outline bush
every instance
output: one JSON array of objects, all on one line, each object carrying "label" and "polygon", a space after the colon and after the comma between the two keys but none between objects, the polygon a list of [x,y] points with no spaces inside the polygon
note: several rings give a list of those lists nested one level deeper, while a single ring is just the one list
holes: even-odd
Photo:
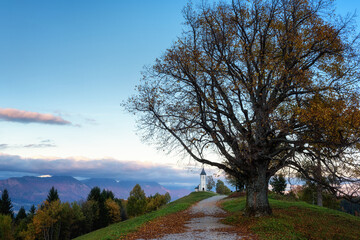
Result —
[{"label": "bush", "polygon": [[225,185],[223,181],[219,180],[217,180],[216,187],[216,193],[221,194],[230,194],[231,192],[231,190],[226,186]]},{"label": "bush", "polygon": [[[311,182],[307,182],[303,187],[302,191],[299,194],[300,201],[301,200],[311,204],[317,204],[316,189],[316,184]],[[338,200],[335,196],[330,193],[326,191],[322,191],[323,205],[325,207],[338,210],[339,208],[340,210],[340,200]]]}]

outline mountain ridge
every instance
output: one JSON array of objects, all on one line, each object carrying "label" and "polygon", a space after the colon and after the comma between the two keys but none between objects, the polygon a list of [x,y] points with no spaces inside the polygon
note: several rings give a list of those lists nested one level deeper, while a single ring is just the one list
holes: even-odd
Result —
[{"label": "mountain ridge", "polygon": [[168,189],[154,181],[144,181],[140,180],[136,181],[119,181],[109,178],[95,178],[80,180],[70,176],[35,177],[33,176],[25,176],[21,177],[13,177],[6,179],[0,181],[0,195],[4,189],[8,190],[15,212],[23,205],[27,211],[33,204],[36,206],[45,200],[50,189],[53,185],[58,192],[60,200],[64,202],[85,201],[91,189],[96,186],[102,189],[111,190],[117,198],[127,199],[132,188],[137,184],[141,186],[147,196],[153,195],[156,193],[164,194],[169,192],[173,201],[190,193],[190,190],[184,189]]}]

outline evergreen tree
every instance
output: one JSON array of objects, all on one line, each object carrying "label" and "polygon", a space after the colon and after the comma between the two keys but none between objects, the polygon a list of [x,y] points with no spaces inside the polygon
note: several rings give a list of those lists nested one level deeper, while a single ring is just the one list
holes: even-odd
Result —
[{"label": "evergreen tree", "polygon": [[15,239],[19,240],[25,239],[20,236],[21,234],[21,232],[25,232],[27,230],[27,226],[32,220],[32,218],[30,219],[31,216],[27,216],[26,212],[24,207],[22,206],[18,212],[15,219],[15,229],[14,233]]},{"label": "evergreen tree", "polygon": [[50,203],[54,201],[59,200],[58,192],[57,191],[54,187],[54,185],[50,190],[46,200]]},{"label": "evergreen tree", "polygon": [[114,195],[110,190],[106,190],[104,188],[100,195],[99,206],[99,222],[98,227],[102,228],[107,226],[110,224],[111,220],[109,213],[109,211],[105,204],[107,199],[114,199]]},{"label": "evergreen tree", "polygon": [[13,212],[12,208],[13,208],[11,201],[11,198],[10,200],[9,195],[7,189],[4,189],[2,195],[0,203],[0,214],[7,215],[11,215],[9,216],[13,217]]},{"label": "evergreen tree", "polygon": [[88,201],[91,200],[98,202],[100,201],[101,196],[101,192],[100,188],[96,186],[97,187],[93,187],[90,192],[87,198]]},{"label": "evergreen tree", "polygon": [[90,232],[96,229],[96,224],[98,220],[99,216],[99,209],[98,204],[96,201],[92,200],[88,200],[88,201],[82,203],[81,206],[81,210],[83,214],[85,217],[84,225],[83,226],[84,232]]},{"label": "evergreen tree", "polygon": [[33,215],[35,214],[36,210],[36,208],[34,204],[33,204],[30,209],[29,213]]},{"label": "evergreen tree", "polygon": [[15,222],[19,223],[21,220],[26,218],[27,216],[26,212],[24,207],[22,206],[19,210],[17,216],[16,214]]},{"label": "evergreen tree", "polygon": [[283,195],[286,188],[286,181],[283,175],[281,174],[279,175],[275,175],[270,182],[271,185],[273,189],[273,191],[279,194]]},{"label": "evergreen tree", "polygon": [[69,239],[72,239],[78,236],[82,235],[86,233],[84,228],[84,224],[86,220],[85,216],[82,211],[81,206],[76,202],[72,202],[71,205],[72,215],[71,234],[71,238]]},{"label": "evergreen tree", "polygon": [[30,209],[29,212],[29,214],[27,215],[27,219],[30,223],[31,222],[36,212],[36,208],[34,204],[33,204]]},{"label": "evergreen tree", "polygon": [[92,188],[87,198],[88,201],[94,201],[94,203],[97,207],[93,209],[97,211],[94,212],[94,216],[96,216],[94,219],[93,228],[96,229],[100,228],[105,227],[109,224],[111,220],[109,214],[109,212],[105,205],[106,200],[109,199],[114,199],[114,195],[111,191],[103,189],[105,190],[101,191],[99,187],[96,187]]},{"label": "evergreen tree", "polygon": [[110,190],[103,189],[103,191],[101,193],[101,197],[106,200],[110,198],[110,199],[114,200],[115,197],[112,191]]}]

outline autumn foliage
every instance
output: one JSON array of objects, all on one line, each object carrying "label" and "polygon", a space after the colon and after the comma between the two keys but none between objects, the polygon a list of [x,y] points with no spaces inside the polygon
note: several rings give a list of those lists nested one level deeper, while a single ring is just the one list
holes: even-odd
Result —
[{"label": "autumn foliage", "polygon": [[[355,157],[360,143],[359,77],[358,37],[354,32],[353,18],[339,18],[334,14],[331,0],[235,0],[229,3],[204,4],[196,9],[189,5],[184,9],[186,29],[173,45],[145,71],[142,83],[137,87],[137,93],[124,104],[129,111],[139,116],[138,123],[145,139],[158,144],[165,149],[182,149],[196,161],[216,167],[245,182],[248,200],[246,214],[253,216],[270,215],[271,211],[267,198],[269,179],[281,169],[290,168],[293,173],[299,172],[306,178],[319,183],[322,188],[328,188],[331,192],[349,196],[358,190],[359,176],[359,161]],[[342,184],[330,185],[320,179],[330,176]],[[309,166],[317,166],[318,173],[309,173]],[[348,192],[341,189],[344,183],[349,184]]]},{"label": "autumn foliage", "polygon": [[[170,202],[171,198],[169,193],[162,195],[157,193],[153,196],[146,197],[144,192],[138,184],[132,189],[132,193],[128,200],[117,199],[111,191],[103,189],[102,192],[99,187],[92,188],[86,201],[67,203],[69,202],[61,203],[56,189],[52,187],[46,200],[36,208],[33,206],[27,215],[23,206],[19,211],[15,219],[12,218],[12,211],[5,214],[0,213],[0,239],[38,240],[36,239],[50,240],[72,239],[83,234],[105,227],[111,224],[126,220],[128,219],[128,211],[130,217],[134,216],[133,211],[136,211],[137,215],[157,210],[162,206]],[[131,202],[133,197],[140,198],[144,205],[135,204],[131,209]],[[12,205],[6,190],[5,199],[7,205]]]}]

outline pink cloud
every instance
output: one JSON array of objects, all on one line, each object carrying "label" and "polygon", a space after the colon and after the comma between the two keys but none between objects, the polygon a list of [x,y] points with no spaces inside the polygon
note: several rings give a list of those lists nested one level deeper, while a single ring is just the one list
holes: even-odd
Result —
[{"label": "pink cloud", "polygon": [[25,111],[16,109],[10,109],[0,108],[0,119],[7,121],[25,123],[42,123],[47,124],[66,125],[70,125],[71,123],[58,116],[55,116],[51,114],[46,114],[34,112]]}]

